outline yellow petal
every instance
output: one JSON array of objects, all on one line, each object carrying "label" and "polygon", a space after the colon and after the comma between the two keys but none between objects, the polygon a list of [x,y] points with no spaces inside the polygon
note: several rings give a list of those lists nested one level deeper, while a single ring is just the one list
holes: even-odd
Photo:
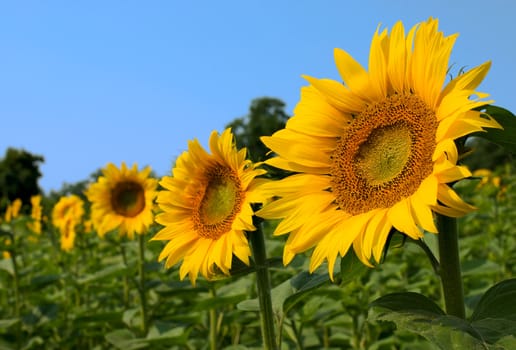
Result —
[{"label": "yellow petal", "polygon": [[438,198],[441,203],[446,206],[450,208],[455,209],[458,213],[462,212],[462,216],[463,215],[470,212],[476,210],[476,208],[470,205],[465,202],[448,186],[444,184],[440,184],[438,188]]},{"label": "yellow petal", "polygon": [[330,104],[344,113],[350,113],[357,114],[365,107],[365,101],[364,101],[341,84],[336,81],[328,79],[320,79],[304,76],[311,84],[325,96]]},{"label": "yellow petal", "polygon": [[349,54],[345,51],[340,49],[335,49],[334,52],[335,61],[340,75],[349,89],[363,98],[370,95],[369,80],[369,76],[366,70]]},{"label": "yellow petal", "polygon": [[422,232],[417,228],[414,221],[408,199],[404,199],[388,209],[387,216],[391,224],[400,232],[404,233],[410,237],[417,240],[423,236]]},{"label": "yellow petal", "polygon": [[450,82],[442,92],[443,96],[448,94],[455,90],[472,90],[476,88],[483,80],[487,74],[491,66],[491,62],[489,61],[481,65],[476,67],[457,77]]},{"label": "yellow petal", "polygon": [[429,206],[423,203],[415,197],[410,197],[410,203],[411,207],[413,216],[417,224],[425,230],[432,233],[438,233],[433,217],[432,212]]},{"label": "yellow petal", "polygon": [[329,171],[329,166],[319,167],[312,167],[301,164],[278,157],[274,157],[269,159],[264,162],[271,166],[289,171],[296,172],[302,172],[314,174],[327,174]]},{"label": "yellow petal", "polygon": [[370,93],[374,100],[379,100],[387,96],[387,67],[386,54],[384,51],[383,44],[388,38],[385,31],[379,34],[379,27],[373,36],[370,48],[369,63],[370,83],[371,89]]},{"label": "yellow petal", "polygon": [[402,22],[398,21],[394,26],[391,31],[390,37],[389,58],[388,57],[387,71],[390,82],[395,92],[400,93],[405,92],[406,70],[406,62],[407,58],[406,49],[406,43],[404,29]]}]

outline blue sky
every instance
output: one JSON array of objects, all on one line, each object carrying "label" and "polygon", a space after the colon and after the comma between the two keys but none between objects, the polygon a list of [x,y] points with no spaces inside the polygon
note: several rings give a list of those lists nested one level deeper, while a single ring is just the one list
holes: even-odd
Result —
[{"label": "blue sky", "polygon": [[516,12],[516,2],[512,0],[470,1],[453,0],[445,1],[314,1],[303,0],[281,1],[171,1],[46,1],[2,2],[0,6],[0,157],[10,145],[44,156],[40,185],[46,192],[87,178],[91,173],[109,162],[148,165],[160,176],[168,174],[175,158],[186,149],[188,139],[197,138],[205,145],[212,129],[222,131],[227,123],[246,114],[252,98],[268,96],[285,100],[289,115],[298,101],[300,87],[306,85],[301,74],[339,79],[333,60],[333,48],[341,47],[366,66],[371,37],[379,23],[389,28],[400,19],[409,27],[432,16],[440,19],[440,28],[445,34],[460,33],[451,61],[457,67],[471,67],[492,59],[493,67],[479,90],[490,93],[496,104],[516,112],[515,88],[516,28],[513,23]]}]

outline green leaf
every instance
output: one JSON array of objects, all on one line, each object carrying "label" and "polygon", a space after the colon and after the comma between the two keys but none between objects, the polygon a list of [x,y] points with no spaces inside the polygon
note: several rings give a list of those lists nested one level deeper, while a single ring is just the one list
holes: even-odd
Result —
[{"label": "green leaf", "polygon": [[391,294],[382,297],[373,302],[372,306],[384,309],[371,317],[379,321],[390,321],[395,323],[399,329],[404,329],[424,337],[439,347],[444,350],[455,349],[459,350],[466,349],[488,349],[487,345],[481,340],[477,338],[477,331],[465,320],[452,316],[445,315],[443,311],[432,301],[424,296],[417,293],[408,292]]},{"label": "green leaf", "polygon": [[340,268],[341,267],[340,273],[341,277],[340,285],[343,285],[353,281],[361,277],[369,268],[366,266],[358,259],[353,251],[349,250],[345,256],[341,260]]},{"label": "green leaf", "polygon": [[472,322],[488,318],[499,319],[504,319],[516,321],[516,278],[503,281],[492,287],[483,295],[476,307],[471,317]]},{"label": "green leaf", "polygon": [[77,280],[77,283],[80,285],[88,284],[89,283],[110,277],[111,278],[123,275],[127,273],[128,269],[124,264],[120,263],[115,265],[109,266],[106,268],[95,273],[88,275]]},{"label": "green leaf", "polygon": [[12,259],[1,259],[0,262],[0,270],[2,270],[6,271],[9,275],[14,276],[14,267],[12,261]]},{"label": "green leaf", "polygon": [[507,336],[516,336],[516,321],[513,321],[505,319],[497,319],[487,318],[485,319],[479,320],[472,323],[472,327],[479,333],[484,340],[491,344],[495,344],[501,339]]},{"label": "green leaf", "polygon": [[168,348],[173,345],[182,345],[186,344],[190,331],[184,328],[186,327],[174,327],[170,324],[162,322],[156,322],[150,329],[147,338],[145,338],[145,342],[154,345],[162,344],[167,345],[167,349]]},{"label": "green leaf", "polygon": [[505,349],[509,350],[512,349],[516,349],[516,338],[512,336],[508,336],[501,339],[495,344],[501,348],[497,348],[499,349]]},{"label": "green leaf", "polygon": [[497,106],[490,105],[482,107],[482,111],[494,118],[504,129],[487,128],[486,132],[474,133],[475,136],[481,137],[498,144],[504,147],[510,153],[516,154],[516,118],[514,114],[508,110]]},{"label": "green leaf", "polygon": [[207,310],[215,308],[220,308],[229,305],[234,305],[240,302],[246,298],[246,295],[242,294],[237,295],[229,296],[217,296],[206,299],[200,301],[195,304],[195,310]]},{"label": "green leaf", "polygon": [[40,290],[47,286],[51,285],[60,280],[61,276],[57,274],[51,274],[47,275],[38,275],[31,279],[31,282],[29,286],[30,290],[34,291],[36,290]]},{"label": "green leaf", "polygon": [[310,295],[310,291],[316,289],[330,281],[328,273],[320,274],[311,274],[305,271],[304,271],[294,277],[290,280],[290,284],[292,288],[290,295],[286,297],[283,303],[283,312],[287,313],[291,310],[300,302]]},{"label": "green leaf", "polygon": [[487,260],[483,259],[473,259],[465,261],[461,264],[462,266],[462,273],[463,277],[469,276],[473,276],[478,277],[484,275],[494,275],[502,271],[502,266],[492,261]]},{"label": "green leaf", "polygon": [[113,311],[111,312],[97,312],[89,314],[80,315],[76,317],[73,321],[74,325],[78,327],[82,327],[88,323],[105,323],[103,324],[110,323],[121,322],[122,318],[122,312],[118,311]]},{"label": "green leaf", "polygon": [[123,350],[133,350],[143,348],[147,346],[147,344],[139,342],[133,333],[126,329],[119,329],[108,333],[105,335],[105,339],[111,344],[117,348]]},{"label": "green leaf", "polygon": [[379,307],[396,312],[404,312],[426,314],[430,317],[433,316],[434,318],[445,314],[443,310],[431,300],[421,294],[412,292],[404,292],[402,293],[397,293],[389,294],[379,298],[371,303],[371,306],[375,307]]},{"label": "green leaf", "polygon": [[0,320],[0,329],[6,329],[14,325],[20,321],[20,319],[16,318],[12,318],[14,319],[4,319]]},{"label": "green leaf", "polygon": [[[281,311],[284,302],[287,297],[291,295],[295,291],[291,285],[291,280],[288,280],[275,287],[271,291],[271,300],[274,313],[278,315]],[[255,298],[242,301],[237,306],[238,309],[245,311],[260,311],[258,299]]]}]

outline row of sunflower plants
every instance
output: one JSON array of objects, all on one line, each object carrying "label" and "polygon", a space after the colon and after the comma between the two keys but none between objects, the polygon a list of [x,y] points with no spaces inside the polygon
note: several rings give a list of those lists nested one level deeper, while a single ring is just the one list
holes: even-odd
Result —
[{"label": "row of sunflower plants", "polygon": [[[301,98],[285,128],[261,139],[274,156],[261,163],[250,162],[244,149],[238,149],[230,129],[210,134],[207,152],[196,139],[189,142],[188,149],[179,156],[170,174],[158,180],[150,177],[150,169],[108,164],[83,195],[63,197],[52,209],[51,218],[39,228],[37,215],[17,217],[14,202],[2,226],[3,250],[7,252],[2,265],[2,306],[8,316],[1,321],[4,348],[51,348],[304,349],[336,348],[367,349],[508,349],[516,347],[516,280],[514,274],[514,179],[512,166],[473,174],[461,161],[469,153],[467,137],[483,136],[515,152],[516,119],[509,111],[489,105],[488,95],[476,90],[490,68],[489,61],[446,82],[449,72],[448,61],[457,35],[446,36],[438,30],[438,20],[431,18],[406,32],[401,21],[389,31],[377,31],[372,39],[369,73],[344,50],[335,49],[335,60],[343,82],[306,77],[310,85],[301,89]],[[263,164],[283,170],[284,177],[279,180],[268,175]]]},{"label": "row of sunflower plants", "polygon": [[[254,290],[255,279],[250,275],[244,276],[246,265],[235,267],[234,278],[199,282],[196,286],[180,281],[178,271],[164,269],[156,260],[163,245],[148,241],[159,227],[153,224],[145,235],[145,290],[147,301],[148,330],[142,328],[141,296],[138,278],[139,241],[111,232],[101,237],[89,227],[88,219],[77,224],[75,239],[71,242],[56,226],[43,222],[43,231],[32,230],[37,219],[15,213],[14,219],[9,209],[2,225],[2,233],[13,232],[18,239],[12,244],[3,244],[4,258],[1,262],[2,347],[10,349],[23,348],[91,348],[209,348],[210,341],[216,345],[211,348],[243,349],[260,347],[260,326],[256,316],[260,309]],[[380,296],[399,291],[423,292],[439,303],[441,296],[438,278],[420,246],[398,234],[391,236],[389,254],[376,269],[368,269],[350,253],[342,259],[332,283],[323,268],[308,274],[308,257],[298,256],[287,268],[270,258],[273,312],[278,331],[278,341],[285,348],[313,349],[324,348],[377,349],[435,349],[433,345],[421,337],[395,328],[391,323],[375,321],[378,314],[370,311],[370,304]],[[460,220],[462,231],[461,250],[466,306],[471,312],[489,286],[514,276],[516,260],[516,237],[512,229],[516,219],[513,209],[516,198],[516,175],[512,166],[508,163],[495,171],[481,170],[474,172],[475,179],[462,183],[457,190],[480,210]],[[264,225],[268,256],[281,256],[283,243],[270,235],[277,224],[272,222]],[[435,235],[425,238],[432,249],[436,249]],[[63,206],[56,205],[53,212],[57,214]]]}]

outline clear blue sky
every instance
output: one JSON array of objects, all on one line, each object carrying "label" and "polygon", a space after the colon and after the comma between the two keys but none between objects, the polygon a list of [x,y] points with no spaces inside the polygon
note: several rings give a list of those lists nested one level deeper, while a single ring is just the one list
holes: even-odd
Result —
[{"label": "clear blue sky", "polygon": [[205,145],[211,130],[222,130],[227,123],[246,114],[252,98],[270,96],[285,100],[290,115],[298,99],[300,87],[306,84],[301,74],[339,79],[333,60],[333,48],[340,47],[349,52],[365,66],[372,34],[380,23],[390,28],[399,19],[409,27],[432,16],[440,19],[440,28],[447,34],[460,33],[451,61],[458,67],[471,67],[492,59],[492,69],[480,89],[491,94],[497,104],[515,111],[516,53],[516,0],[466,1],[456,0],[442,1],[323,1],[309,0],[275,1],[127,1],[14,1],[0,3],[0,157],[9,146],[45,156],[40,184],[44,190],[59,189],[64,182],[71,183],[85,179],[94,171],[109,162],[150,165],[159,177],[168,174],[175,158],[187,148],[187,140],[197,138]]}]

